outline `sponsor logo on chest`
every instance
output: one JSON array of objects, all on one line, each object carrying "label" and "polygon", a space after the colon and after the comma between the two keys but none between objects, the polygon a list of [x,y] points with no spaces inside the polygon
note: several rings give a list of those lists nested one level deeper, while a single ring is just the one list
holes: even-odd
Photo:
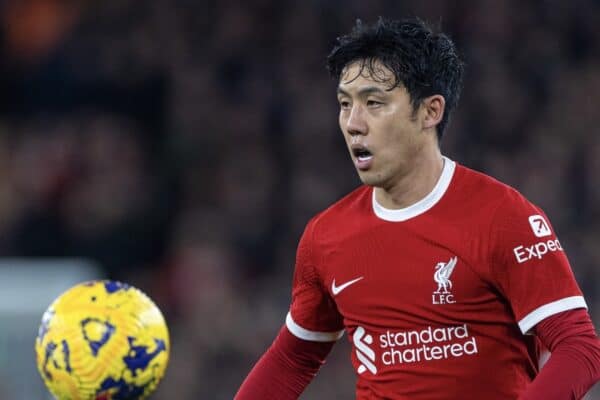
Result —
[{"label": "sponsor logo on chest", "polygon": [[352,336],[355,353],[358,362],[357,373],[362,374],[368,371],[375,376],[382,366],[393,366],[406,364],[425,363],[438,360],[447,360],[477,355],[479,350],[476,337],[471,333],[467,324],[456,326],[428,326],[421,329],[401,331],[395,331],[387,330],[378,336],[369,334],[362,326],[358,326]]},{"label": "sponsor logo on chest", "polygon": [[[423,326],[402,329],[394,328],[379,330],[371,330],[367,327],[358,325],[352,334],[353,349],[356,372],[360,375],[377,375],[385,368],[398,368],[412,364],[422,364],[446,360],[450,361],[467,357],[478,357],[479,349],[478,340],[467,323],[452,325],[441,325],[437,323],[430,323]],[[450,255],[446,260],[430,264],[432,281],[428,279],[431,285],[432,295],[432,304],[437,307],[456,303],[457,301],[453,292],[455,283],[461,286],[462,280],[456,279],[455,270],[458,264],[458,259],[457,255]],[[362,276],[338,283],[332,283],[332,290],[334,294],[362,280]]]}]

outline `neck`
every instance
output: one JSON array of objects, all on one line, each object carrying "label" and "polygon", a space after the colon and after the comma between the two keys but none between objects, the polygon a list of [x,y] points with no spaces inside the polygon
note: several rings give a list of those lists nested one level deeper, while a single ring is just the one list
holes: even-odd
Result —
[{"label": "neck", "polygon": [[439,149],[436,145],[431,151],[421,153],[410,162],[410,167],[404,175],[400,176],[391,184],[375,188],[375,197],[378,203],[382,206],[389,209],[399,209],[408,207],[418,202],[428,195],[433,189],[440,178],[444,165],[444,160]]}]

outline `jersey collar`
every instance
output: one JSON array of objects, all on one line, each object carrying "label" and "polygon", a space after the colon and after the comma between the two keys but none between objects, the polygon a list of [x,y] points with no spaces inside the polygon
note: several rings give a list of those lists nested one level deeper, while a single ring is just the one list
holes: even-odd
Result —
[{"label": "jersey collar", "polygon": [[372,190],[372,205],[375,215],[381,219],[392,222],[401,222],[415,217],[427,211],[435,205],[443,196],[447,190],[453,177],[456,165],[455,162],[446,157],[443,157],[444,161],[443,169],[440,178],[431,192],[422,199],[410,206],[400,209],[388,209],[379,204],[375,197],[375,190]]}]

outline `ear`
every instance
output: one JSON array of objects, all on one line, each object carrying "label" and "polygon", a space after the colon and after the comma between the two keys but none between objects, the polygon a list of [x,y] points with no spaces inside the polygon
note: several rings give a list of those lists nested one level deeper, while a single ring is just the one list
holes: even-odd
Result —
[{"label": "ear", "polygon": [[445,100],[443,96],[439,95],[434,95],[424,99],[421,104],[424,113],[423,124],[423,128],[427,130],[435,128],[443,118],[445,107]]}]

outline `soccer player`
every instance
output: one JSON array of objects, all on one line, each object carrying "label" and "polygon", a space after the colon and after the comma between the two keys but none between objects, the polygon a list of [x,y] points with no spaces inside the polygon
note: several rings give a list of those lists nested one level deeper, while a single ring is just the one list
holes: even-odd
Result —
[{"label": "soccer player", "polygon": [[[237,400],[296,399],[315,375],[338,338],[345,332],[353,345],[351,359],[357,375],[356,399],[462,400],[467,399],[506,400],[555,400],[580,399],[600,377],[600,344],[561,243],[544,212],[512,188],[441,155],[440,140],[458,100],[462,83],[463,65],[450,38],[434,32],[420,20],[387,21],[381,19],[370,27],[359,22],[349,35],[341,37],[328,58],[328,69],[338,83],[339,123],[352,160],[363,185],[309,221],[298,246],[290,310],[278,336],[247,377],[236,395]],[[539,363],[543,348],[550,351],[550,357],[540,370]]]}]

